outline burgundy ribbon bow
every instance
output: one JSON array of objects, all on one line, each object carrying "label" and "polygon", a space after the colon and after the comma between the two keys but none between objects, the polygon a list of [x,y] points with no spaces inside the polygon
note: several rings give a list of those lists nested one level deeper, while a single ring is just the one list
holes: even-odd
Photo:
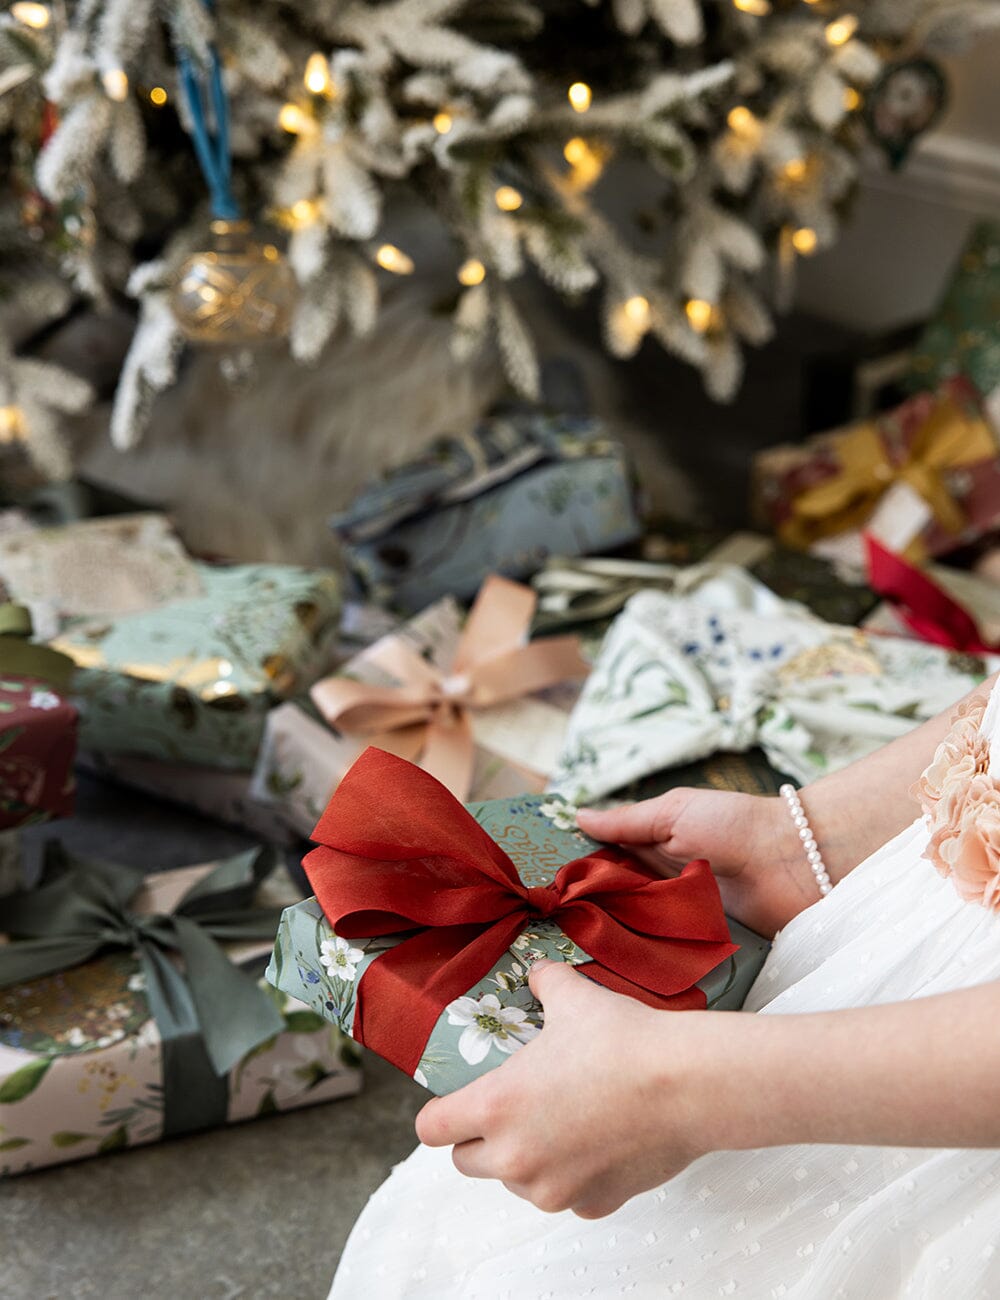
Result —
[{"label": "burgundy ribbon bow", "polygon": [[312,837],[320,844],[305,858],[304,867],[323,911],[338,935],[348,940],[406,933],[407,937],[369,964],[359,981],[353,1036],[411,1075],[416,1068],[442,1011],[488,973],[533,917],[553,921],[594,960],[580,968],[596,982],[658,1008],[704,1008],[705,996],[695,983],[738,949],[731,941],[718,890],[707,861],[689,862],[679,877],[663,879],[621,850],[605,848],[563,865],[548,887],[525,887],[511,859],[442,784],[425,771],[389,753],[369,747],[337,788]]}]

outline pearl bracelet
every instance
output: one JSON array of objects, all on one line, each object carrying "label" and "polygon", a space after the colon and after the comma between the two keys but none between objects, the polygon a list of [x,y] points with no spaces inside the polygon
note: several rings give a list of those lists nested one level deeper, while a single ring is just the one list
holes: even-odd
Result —
[{"label": "pearl bracelet", "polygon": [[794,825],[802,842],[810,868],[815,878],[820,894],[824,896],[830,892],[832,884],[803,808],[799,795],[794,786],[787,783],[780,787],[779,792],[785,800]]}]

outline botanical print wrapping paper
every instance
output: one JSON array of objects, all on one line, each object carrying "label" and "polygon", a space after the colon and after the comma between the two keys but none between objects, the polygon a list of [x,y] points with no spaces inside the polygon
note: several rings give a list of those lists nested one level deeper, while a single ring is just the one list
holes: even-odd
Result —
[{"label": "botanical print wrapping paper", "polygon": [[35,679],[0,676],[0,831],[69,815],[73,809],[75,783],[73,766],[76,749],[78,720],[77,710],[45,682]]},{"label": "botanical print wrapping paper", "polygon": [[329,665],[338,634],[339,582],[332,572],[281,565],[197,566],[203,594],[111,618],[70,619],[52,644],[78,665],[72,688],[81,712],[81,745],[87,748],[245,771],[252,770],[268,711],[278,701],[307,688]]},{"label": "botanical print wrapping paper", "polygon": [[609,631],[570,720],[564,749],[550,787],[574,802],[591,801],[614,792],[641,777],[721,751],[741,751],[760,745],[772,766],[802,784],[854,761],[950,706],[1000,665],[1000,657],[963,654],[900,638],[882,637],[828,624],[790,608],[786,616],[743,609],[723,609],[652,591],[634,596]]},{"label": "botanical print wrapping paper", "polygon": [[446,440],[432,454],[393,471],[387,480],[372,485],[332,526],[342,539],[348,563],[368,595],[412,614],[445,594],[470,599],[490,572],[516,578],[531,574],[549,555],[579,555],[612,549],[636,538],[641,530],[624,450],[593,421],[533,416],[491,419],[465,439]]},{"label": "botanical print wrapping paper", "polygon": [[[530,963],[543,957],[581,965],[591,959],[553,923],[534,922],[521,932],[505,956],[464,995],[449,1005],[434,1028],[413,1078],[436,1094],[447,1094],[491,1069],[539,1032],[543,1019],[542,1006],[533,998],[527,982]],[[368,966],[395,941],[391,939],[347,940],[336,936],[314,898],[285,909],[267,978],[349,1033],[354,1021],[357,982]],[[495,800],[467,805],[475,818],[511,858],[526,886],[550,885],[559,867],[600,847],[575,827],[575,809],[556,796],[529,795],[514,799]],[[730,920],[731,938],[741,949],[699,983],[711,1008],[737,1009],[743,1001],[770,947],[761,937]]]},{"label": "botanical print wrapping paper", "polygon": [[[250,791],[253,798],[278,810],[292,828],[309,837],[339,780],[366,746],[366,740],[340,735],[294,702],[277,707],[269,716]],[[476,751],[472,793],[476,799],[500,798],[543,789],[546,775],[553,769],[561,747],[570,710],[579,693],[578,681],[472,714]],[[446,670],[456,649],[462,628],[462,611],[453,599],[440,600],[389,636],[403,638],[429,662]],[[393,680],[374,660],[378,646],[357,654],[337,674],[373,685],[391,685]]]},{"label": "botanical print wrapping paper", "polygon": [[[146,1001],[144,980],[136,960],[127,953],[112,953],[60,973],[0,991],[0,1174],[13,1174],[160,1140],[163,1130],[164,1101],[161,1040]],[[284,1030],[251,1052],[229,1073],[227,1123],[354,1094],[362,1087],[357,1050],[335,1027],[297,1001],[262,982],[284,1017]],[[187,868],[150,877],[147,889],[149,911],[168,909],[202,868]]]}]

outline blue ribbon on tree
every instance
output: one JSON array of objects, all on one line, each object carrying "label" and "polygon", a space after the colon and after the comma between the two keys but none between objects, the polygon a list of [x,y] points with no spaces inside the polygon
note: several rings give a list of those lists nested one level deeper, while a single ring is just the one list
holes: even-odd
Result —
[{"label": "blue ribbon on tree", "polygon": [[[210,192],[212,212],[215,219],[230,221],[239,219],[240,211],[232,192],[228,100],[223,83],[221,63],[214,43],[209,46],[207,68],[198,68],[190,52],[182,47],[178,47],[177,56],[180,82],[189,112],[194,149]],[[213,7],[209,0],[203,0],[210,13]],[[210,117],[215,128],[211,131],[208,124]]]},{"label": "blue ribbon on tree", "polygon": [[129,905],[147,878],[135,868],[70,858],[55,841],[46,847],[46,873],[41,887],[0,898],[0,933],[6,933],[12,942],[0,946],[0,987],[7,987],[60,972],[118,948],[135,952],[145,977],[147,1002],[162,1039],[162,1072],[165,1137],[226,1122],[228,1106],[228,1074],[246,1054],[284,1029],[284,1017],[251,973],[233,965],[220,943],[274,938],[281,909],[254,907],[256,890],[277,864],[272,849],[256,848],[222,861],[189,888],[171,913],[142,914]]}]

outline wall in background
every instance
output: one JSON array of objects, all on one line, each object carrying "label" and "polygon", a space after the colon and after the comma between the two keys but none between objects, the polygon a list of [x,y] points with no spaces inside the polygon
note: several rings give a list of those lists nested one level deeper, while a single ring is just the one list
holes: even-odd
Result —
[{"label": "wall in background", "polygon": [[972,220],[981,215],[1000,216],[1000,32],[982,38],[968,54],[948,64],[952,101],[940,127],[917,146],[901,173],[892,173],[875,157],[868,168],[850,222],[834,249],[802,265],[798,299],[803,309],[824,319],[878,333],[924,318],[934,306]]}]

